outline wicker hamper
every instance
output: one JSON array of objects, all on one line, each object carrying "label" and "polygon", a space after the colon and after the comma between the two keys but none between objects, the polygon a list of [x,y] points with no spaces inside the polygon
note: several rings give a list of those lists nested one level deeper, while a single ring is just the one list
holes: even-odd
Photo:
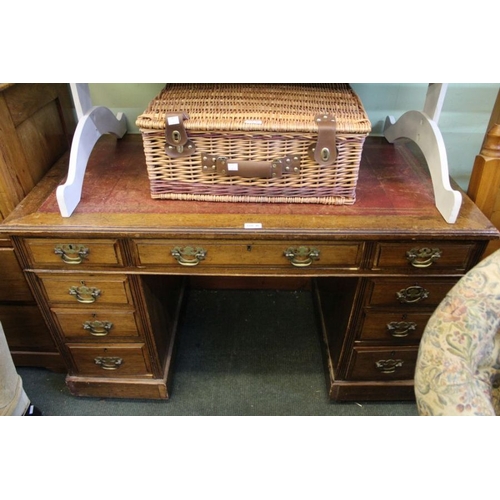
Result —
[{"label": "wicker hamper", "polygon": [[167,84],[136,122],[142,135],[152,198],[202,201],[349,204],[354,203],[363,143],[372,127],[360,100],[348,84]]}]

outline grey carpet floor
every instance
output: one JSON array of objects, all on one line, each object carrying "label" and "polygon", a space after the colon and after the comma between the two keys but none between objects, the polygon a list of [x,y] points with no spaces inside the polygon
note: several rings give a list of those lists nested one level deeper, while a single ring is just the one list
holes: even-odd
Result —
[{"label": "grey carpet floor", "polygon": [[415,402],[365,402],[333,403],[328,400],[320,343],[311,295],[308,291],[240,290],[190,290],[179,332],[171,399],[163,401],[101,398],[83,398],[72,396],[64,384],[65,375],[35,368],[19,368],[25,389],[32,401],[46,416],[241,416],[417,416]]}]

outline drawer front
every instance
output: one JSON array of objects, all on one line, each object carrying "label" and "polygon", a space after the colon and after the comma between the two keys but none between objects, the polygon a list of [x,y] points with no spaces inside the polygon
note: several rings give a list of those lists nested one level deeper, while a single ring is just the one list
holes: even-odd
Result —
[{"label": "drawer front", "polygon": [[75,374],[86,376],[111,377],[136,376],[143,376],[151,374],[145,353],[145,347],[143,344],[109,345],[103,347],[68,344],[67,346],[73,358],[77,371]]},{"label": "drawer front", "polygon": [[474,252],[476,248],[475,244],[471,243],[455,243],[435,241],[419,242],[400,242],[394,243],[386,242],[377,244],[372,269],[376,270],[399,269],[408,272],[437,272],[441,271],[452,272],[465,272],[469,267]]},{"label": "drawer front", "polygon": [[51,239],[25,238],[24,243],[32,267],[37,268],[63,268],[74,269],[79,268],[86,269],[96,267],[119,267],[123,266],[123,259],[118,241],[113,239]]},{"label": "drawer front", "polygon": [[360,267],[363,251],[363,244],[355,242],[326,244],[325,242],[254,242],[250,241],[240,242],[231,241],[212,243],[200,241],[172,240],[135,240],[137,265],[142,267],[159,265],[168,267],[188,269],[196,266],[205,267],[247,267],[320,268],[337,268],[356,269]]},{"label": "drawer front", "polygon": [[364,313],[361,329],[357,337],[359,341],[381,341],[398,343],[399,342],[418,342],[432,313],[430,312],[410,312],[406,313],[396,312],[377,312],[369,311]]},{"label": "drawer front", "polygon": [[61,308],[53,308],[52,312],[62,331],[67,340],[71,342],[78,341],[109,342],[120,338],[124,338],[128,340],[139,337],[139,334],[136,322],[135,312],[130,310],[119,310],[107,309],[103,311],[82,311],[77,309]]},{"label": "drawer front", "polygon": [[418,352],[418,347],[413,347],[390,349],[385,348],[383,349],[355,347],[353,351],[353,356],[347,378],[351,380],[374,380],[378,381],[389,380],[405,380],[414,378],[414,374]]},{"label": "drawer front", "polygon": [[0,267],[1,271],[0,288],[0,301],[28,301],[33,302],[33,297],[15,255],[13,248],[0,248]]},{"label": "drawer front", "polygon": [[404,278],[371,280],[370,279],[366,295],[366,305],[373,306],[408,307],[415,308],[413,307],[437,306],[443,299],[457,281],[455,278],[424,278],[420,279]]},{"label": "drawer front", "polygon": [[132,303],[130,289],[127,277],[123,275],[108,275],[107,276],[70,274],[65,275],[39,274],[38,276],[43,286],[48,299],[51,304],[62,304],[73,305],[78,304],[79,307],[95,307],[95,305],[124,305]]}]

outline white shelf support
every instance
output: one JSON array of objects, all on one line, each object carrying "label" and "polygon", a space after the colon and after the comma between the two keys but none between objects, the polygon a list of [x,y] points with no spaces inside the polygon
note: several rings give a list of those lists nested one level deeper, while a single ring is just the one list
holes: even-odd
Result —
[{"label": "white shelf support", "polygon": [[391,115],[386,118],[384,133],[385,138],[391,143],[401,138],[406,138],[411,140],[419,146],[426,160],[430,172],[434,193],[436,207],[447,222],[451,224],[456,222],[460,210],[462,199],[461,193],[452,189],[450,184],[448,164],[445,145],[437,123],[439,119],[447,88],[447,84],[433,84],[429,84],[423,111],[409,111],[403,114],[396,122]]},{"label": "white shelf support", "polygon": [[126,117],[123,113],[119,113],[115,116],[112,111],[105,107],[99,106],[92,107],[88,84],[71,84],[71,88],[78,118],[78,122],[73,139],[70,154],[68,173],[65,183],[59,186],[56,191],[56,197],[60,212],[63,217],[70,217],[80,201],[83,185],[84,176],[89,158],[96,143],[101,136],[107,134],[112,134],[119,138],[123,137],[127,131]]}]

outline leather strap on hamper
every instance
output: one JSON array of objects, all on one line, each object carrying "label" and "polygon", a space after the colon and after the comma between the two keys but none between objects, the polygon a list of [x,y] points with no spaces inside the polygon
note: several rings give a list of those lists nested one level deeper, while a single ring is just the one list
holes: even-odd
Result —
[{"label": "leather strap on hamper", "polygon": [[267,162],[261,161],[233,161],[221,156],[202,155],[202,171],[205,173],[216,173],[223,176],[234,176],[260,178],[279,178],[284,174],[300,174],[300,157],[296,155],[290,155]]},{"label": "leather strap on hamper", "polygon": [[[331,114],[318,114],[315,118],[318,129],[318,135],[316,144],[311,144],[308,149],[308,156],[320,166],[329,166],[334,164],[337,158],[336,139],[336,118]],[[188,137],[183,121],[189,118],[185,112],[166,114],[165,121],[165,153],[171,158],[179,158],[193,155],[196,151],[195,145]],[[270,162],[272,164],[247,165],[248,162],[238,162],[236,170],[221,168],[219,173],[225,170],[228,175],[238,175],[244,177],[255,177],[268,178],[282,176],[276,175],[279,168],[274,161],[285,161],[289,162],[294,157],[290,156]],[[285,169],[287,163],[283,164],[283,173],[297,173]],[[253,175],[252,171],[258,171],[257,175]]]},{"label": "leather strap on hamper", "polygon": [[318,127],[318,136],[317,143],[310,146],[308,152],[310,158],[321,166],[328,166],[333,165],[336,161],[337,154],[336,143],[336,120],[334,116],[330,114],[321,114],[314,117]]},{"label": "leather strap on hamper", "polygon": [[184,120],[189,118],[187,114],[183,113],[177,114],[167,114],[165,118],[165,142],[166,140],[165,151],[168,157],[175,158],[189,156],[195,153],[196,149],[194,144],[188,137],[183,122]]}]

